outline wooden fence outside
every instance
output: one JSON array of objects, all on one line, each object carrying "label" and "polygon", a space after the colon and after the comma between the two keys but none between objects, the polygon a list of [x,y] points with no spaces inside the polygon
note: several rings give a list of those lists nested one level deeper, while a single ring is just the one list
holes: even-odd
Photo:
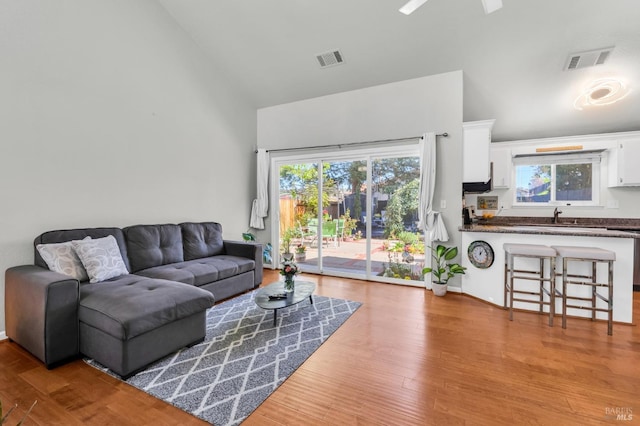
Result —
[{"label": "wooden fence outside", "polygon": [[280,198],[279,203],[279,208],[280,218],[279,222],[280,228],[280,235],[288,228],[296,226],[295,220],[296,210],[296,201],[291,198]]}]

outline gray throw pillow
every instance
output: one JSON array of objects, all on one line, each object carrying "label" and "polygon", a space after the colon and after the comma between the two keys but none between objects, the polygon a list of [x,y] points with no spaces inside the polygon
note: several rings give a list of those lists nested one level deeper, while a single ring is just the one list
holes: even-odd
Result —
[{"label": "gray throw pillow", "polygon": [[129,273],[123,260],[116,240],[111,234],[109,236],[102,238],[72,242],[74,249],[86,270],[89,277],[90,283],[97,283],[112,278],[128,274]]},{"label": "gray throw pillow", "polygon": [[[73,245],[74,240],[61,243],[39,244],[35,247],[50,270],[70,276],[80,281],[85,281],[89,279],[87,272],[78,256],[74,250]],[[85,240],[90,239],[90,237],[86,237]]]}]

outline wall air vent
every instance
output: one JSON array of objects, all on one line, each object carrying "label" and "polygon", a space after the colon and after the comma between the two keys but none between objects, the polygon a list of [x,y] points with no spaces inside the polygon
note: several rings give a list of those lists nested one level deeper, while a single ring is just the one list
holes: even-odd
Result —
[{"label": "wall air vent", "polygon": [[323,68],[338,65],[344,63],[344,58],[342,54],[339,50],[334,50],[332,51],[323,53],[316,55],[316,57],[322,69]]},{"label": "wall air vent", "polygon": [[614,47],[614,46],[590,51],[580,52],[569,54],[565,63],[564,69],[565,71],[583,68],[598,65],[602,65],[610,55]]}]

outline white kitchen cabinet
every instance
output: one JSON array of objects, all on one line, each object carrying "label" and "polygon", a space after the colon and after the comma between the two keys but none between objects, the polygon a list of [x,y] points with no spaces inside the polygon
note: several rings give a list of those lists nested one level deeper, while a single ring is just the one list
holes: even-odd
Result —
[{"label": "white kitchen cabinet", "polygon": [[490,153],[491,131],[495,120],[484,120],[479,121],[463,123],[463,182],[488,182],[491,176],[490,167]]},{"label": "white kitchen cabinet", "polygon": [[638,158],[640,158],[640,139],[628,139],[630,140],[618,141],[615,148],[610,151],[609,160],[609,187],[624,186],[640,186],[640,168],[638,165]]},{"label": "white kitchen cabinet", "polygon": [[512,154],[510,148],[493,147],[497,144],[492,144],[490,152],[490,159],[493,166],[493,189],[509,188],[511,185],[512,163]]}]

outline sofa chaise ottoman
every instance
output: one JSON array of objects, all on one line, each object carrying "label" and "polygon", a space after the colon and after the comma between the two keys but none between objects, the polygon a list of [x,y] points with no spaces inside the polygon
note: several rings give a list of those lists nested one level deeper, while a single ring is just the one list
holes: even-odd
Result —
[{"label": "sofa chaise ottoman", "polygon": [[[83,354],[96,360],[121,376],[128,377],[149,364],[179,349],[202,341],[206,333],[206,311],[214,302],[257,287],[262,279],[262,249],[260,244],[222,240],[222,226],[213,222],[153,225],[140,225],[124,228],[93,228],[46,232],[35,239],[35,265],[14,266],[6,271],[5,288],[5,304],[7,336],[25,348],[51,368]],[[76,256],[86,269],[87,277],[70,277],[63,261],[50,259],[50,248]],[[106,269],[106,278],[99,279]]]}]

